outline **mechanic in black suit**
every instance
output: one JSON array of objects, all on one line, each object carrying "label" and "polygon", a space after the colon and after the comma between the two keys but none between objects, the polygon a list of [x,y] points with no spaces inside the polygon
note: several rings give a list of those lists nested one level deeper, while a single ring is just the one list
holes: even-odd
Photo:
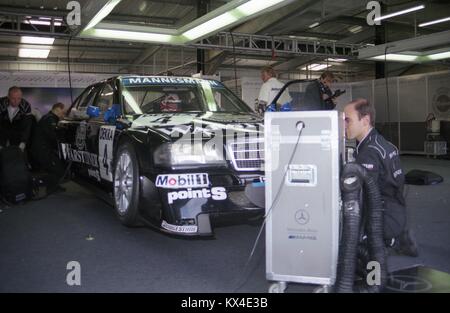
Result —
[{"label": "mechanic in black suit", "polygon": [[329,71],[326,71],[321,74],[320,78],[308,84],[305,91],[305,95],[303,103],[301,110],[309,111],[322,110],[332,110],[336,107],[335,96],[331,90],[331,87],[334,81],[335,77],[333,73]]},{"label": "mechanic in black suit", "polygon": [[63,103],[57,103],[52,106],[51,112],[49,112],[40,119],[35,129],[31,150],[34,161],[38,164],[39,168],[48,174],[47,178],[48,192],[50,193],[56,191],[64,191],[65,189],[59,185],[65,173],[64,165],[58,155],[58,146],[56,132],[56,128],[59,120],[63,118],[65,114],[65,108]]},{"label": "mechanic in black suit", "polygon": [[396,252],[410,256],[418,257],[418,249],[407,223],[406,205],[403,193],[405,178],[401,165],[398,148],[384,138],[375,128],[375,108],[365,99],[357,99],[346,105],[345,110],[346,135],[348,139],[356,139],[357,143],[355,154],[356,163],[366,168],[368,174],[372,176],[378,185],[382,199],[384,211],[384,236],[387,246],[393,248]]},{"label": "mechanic in black suit", "polygon": [[31,113],[31,106],[26,100],[22,98],[22,90],[18,87],[11,87],[8,92],[8,96],[0,98],[0,148],[8,146],[18,146],[23,152],[30,141],[31,131],[34,118]]}]

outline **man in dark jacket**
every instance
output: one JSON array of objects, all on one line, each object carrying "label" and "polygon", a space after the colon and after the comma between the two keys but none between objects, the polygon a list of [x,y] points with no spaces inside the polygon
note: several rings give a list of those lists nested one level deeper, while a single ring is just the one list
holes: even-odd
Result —
[{"label": "man in dark jacket", "polygon": [[312,82],[306,87],[304,100],[301,109],[306,111],[313,110],[332,110],[336,107],[336,103],[331,88],[333,82],[335,78],[333,73],[329,71],[323,72],[318,80]]},{"label": "man in dark jacket", "polygon": [[384,209],[384,236],[388,246],[392,246],[400,253],[412,256],[418,256],[417,247],[410,231],[407,226],[406,207],[403,191],[405,178],[401,166],[398,149],[391,143],[378,133],[374,127],[375,121],[375,109],[370,105],[366,99],[358,99],[346,105],[345,110],[346,132],[348,139],[357,139],[356,156],[356,162],[366,168],[368,174],[372,176],[378,184],[382,198]]},{"label": "man in dark jacket", "polygon": [[8,96],[6,97],[0,98],[0,149],[9,145],[14,146],[19,146],[23,151],[29,142],[33,120],[33,116],[31,114],[31,106],[26,100],[22,98],[22,92],[20,88],[16,87],[11,87],[8,92]]},{"label": "man in dark jacket", "polygon": [[56,132],[56,128],[59,120],[63,118],[65,113],[64,108],[64,104],[60,103],[55,103],[50,112],[43,116],[38,123],[35,129],[32,146],[32,154],[35,161],[39,166],[40,168],[48,173],[48,186],[49,192],[58,191],[63,191],[65,188],[60,187],[59,184],[64,175],[65,171],[64,165],[58,156],[58,150]]}]

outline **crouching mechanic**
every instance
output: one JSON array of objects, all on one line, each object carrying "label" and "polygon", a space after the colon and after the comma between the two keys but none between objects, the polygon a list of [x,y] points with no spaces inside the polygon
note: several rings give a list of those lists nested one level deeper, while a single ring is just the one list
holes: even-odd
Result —
[{"label": "crouching mechanic", "polygon": [[370,105],[366,99],[358,99],[346,105],[345,110],[346,134],[348,139],[356,139],[357,143],[355,159],[357,163],[365,167],[369,175],[373,177],[378,184],[382,198],[384,210],[384,236],[387,246],[392,248],[398,253],[413,256],[418,256],[417,246],[411,235],[411,231],[407,227],[407,221],[405,201],[403,194],[404,182],[404,175],[401,166],[398,150],[395,146],[378,133],[374,127],[375,121],[375,109]]},{"label": "crouching mechanic", "polygon": [[48,193],[63,191],[66,191],[63,187],[59,185],[64,175],[65,171],[63,163],[58,156],[58,150],[56,132],[58,121],[64,117],[65,112],[64,104],[60,103],[56,103],[52,107],[51,111],[42,117],[36,126],[31,149],[33,158],[41,170],[45,171],[48,175],[46,179],[48,186]]}]

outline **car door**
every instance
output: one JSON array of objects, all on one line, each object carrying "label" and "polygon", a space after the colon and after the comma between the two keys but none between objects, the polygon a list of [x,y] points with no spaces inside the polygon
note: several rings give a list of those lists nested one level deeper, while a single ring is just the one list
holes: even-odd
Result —
[{"label": "car door", "polygon": [[113,105],[118,103],[117,89],[114,80],[111,80],[104,83],[101,88],[101,91],[98,95],[93,105],[99,109],[99,116],[89,120],[88,145],[89,152],[98,156],[98,168],[91,168],[89,174],[90,178],[96,182],[109,187],[113,181],[112,166],[114,141],[117,131],[116,125],[111,122],[105,121],[105,115],[107,112]]},{"label": "car door", "polygon": [[99,162],[89,153],[90,148],[88,140],[90,132],[89,116],[87,114],[87,108],[94,104],[103,84],[96,84],[86,88],[83,92],[75,101],[69,110],[68,116],[59,122],[57,131],[59,140],[61,157],[65,160],[72,162],[72,170],[83,176],[89,176],[89,168]]}]

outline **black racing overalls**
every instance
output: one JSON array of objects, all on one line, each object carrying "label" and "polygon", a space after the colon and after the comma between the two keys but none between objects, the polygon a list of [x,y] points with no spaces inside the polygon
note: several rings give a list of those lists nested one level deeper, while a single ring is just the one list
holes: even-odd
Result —
[{"label": "black racing overalls", "polygon": [[398,237],[404,230],[406,226],[406,213],[405,200],[403,196],[403,191],[405,178],[401,166],[398,149],[383,137],[373,128],[366,137],[359,143],[355,152],[356,156],[356,162],[365,167],[368,173],[377,181],[382,198],[384,210],[384,236],[386,240]]}]

